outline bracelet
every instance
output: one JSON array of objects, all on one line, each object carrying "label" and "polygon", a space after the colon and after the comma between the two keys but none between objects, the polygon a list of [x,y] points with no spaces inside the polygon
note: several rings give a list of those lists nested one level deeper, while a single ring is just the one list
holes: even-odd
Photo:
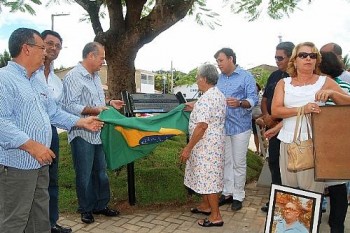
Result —
[{"label": "bracelet", "polygon": [[107,103],[107,104],[109,107],[112,100],[111,98]]}]

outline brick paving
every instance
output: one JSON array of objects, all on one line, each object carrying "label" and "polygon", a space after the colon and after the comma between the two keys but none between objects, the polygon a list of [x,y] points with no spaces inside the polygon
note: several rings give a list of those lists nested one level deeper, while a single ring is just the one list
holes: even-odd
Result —
[{"label": "brick paving", "polygon": [[[230,209],[230,205],[223,205],[220,209],[224,222],[224,227],[216,227],[206,228],[200,227],[197,223],[197,219],[206,217],[203,215],[193,214],[189,211],[172,211],[168,209],[164,209],[155,211],[135,211],[138,213],[128,214],[121,213],[120,216],[111,218],[98,216],[95,216],[95,222],[89,225],[81,222],[79,214],[74,214],[67,216],[61,215],[59,224],[72,227],[74,233],[129,233],[133,232],[144,233],[166,233],[170,232],[179,233],[183,233],[187,232],[194,233],[243,233],[247,232],[252,233],[264,233],[266,214],[259,209],[267,202],[269,194],[269,188],[263,187],[257,187],[255,183],[246,185],[246,198],[243,203],[243,207],[241,210],[234,212]],[[323,215],[319,233],[325,233],[330,232],[329,228],[327,224],[329,210]],[[350,232],[350,216],[346,220],[346,227],[345,232]]]}]

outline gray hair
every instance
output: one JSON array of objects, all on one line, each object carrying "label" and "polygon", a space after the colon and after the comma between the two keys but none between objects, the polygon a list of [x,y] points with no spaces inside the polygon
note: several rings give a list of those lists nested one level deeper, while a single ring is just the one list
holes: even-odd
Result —
[{"label": "gray hair", "polygon": [[87,58],[88,54],[92,52],[95,55],[97,55],[99,51],[99,48],[104,46],[97,42],[90,42],[86,44],[83,49],[82,55],[83,59]]},{"label": "gray hair", "polygon": [[198,69],[197,75],[201,76],[205,78],[207,83],[212,85],[216,85],[216,84],[218,80],[219,74],[217,69],[215,65],[206,63],[206,64],[201,65]]}]

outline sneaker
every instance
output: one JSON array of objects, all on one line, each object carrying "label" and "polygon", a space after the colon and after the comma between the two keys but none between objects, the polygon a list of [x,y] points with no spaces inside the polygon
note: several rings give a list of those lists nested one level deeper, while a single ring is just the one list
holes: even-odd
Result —
[{"label": "sneaker", "polygon": [[233,200],[231,207],[231,208],[233,211],[237,211],[241,209],[242,209],[242,202],[237,200]]}]

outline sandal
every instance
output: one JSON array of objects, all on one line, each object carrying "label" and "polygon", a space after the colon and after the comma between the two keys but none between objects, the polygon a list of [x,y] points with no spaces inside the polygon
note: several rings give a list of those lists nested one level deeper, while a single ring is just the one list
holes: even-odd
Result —
[{"label": "sandal", "polygon": [[212,213],[210,212],[203,211],[197,208],[191,208],[190,211],[191,213],[202,214],[203,214],[208,216]]},{"label": "sandal", "polygon": [[203,227],[221,227],[225,224],[224,223],[223,221],[217,222],[212,222],[208,219],[207,218],[203,220],[203,223],[198,222],[198,226],[199,225]]}]

